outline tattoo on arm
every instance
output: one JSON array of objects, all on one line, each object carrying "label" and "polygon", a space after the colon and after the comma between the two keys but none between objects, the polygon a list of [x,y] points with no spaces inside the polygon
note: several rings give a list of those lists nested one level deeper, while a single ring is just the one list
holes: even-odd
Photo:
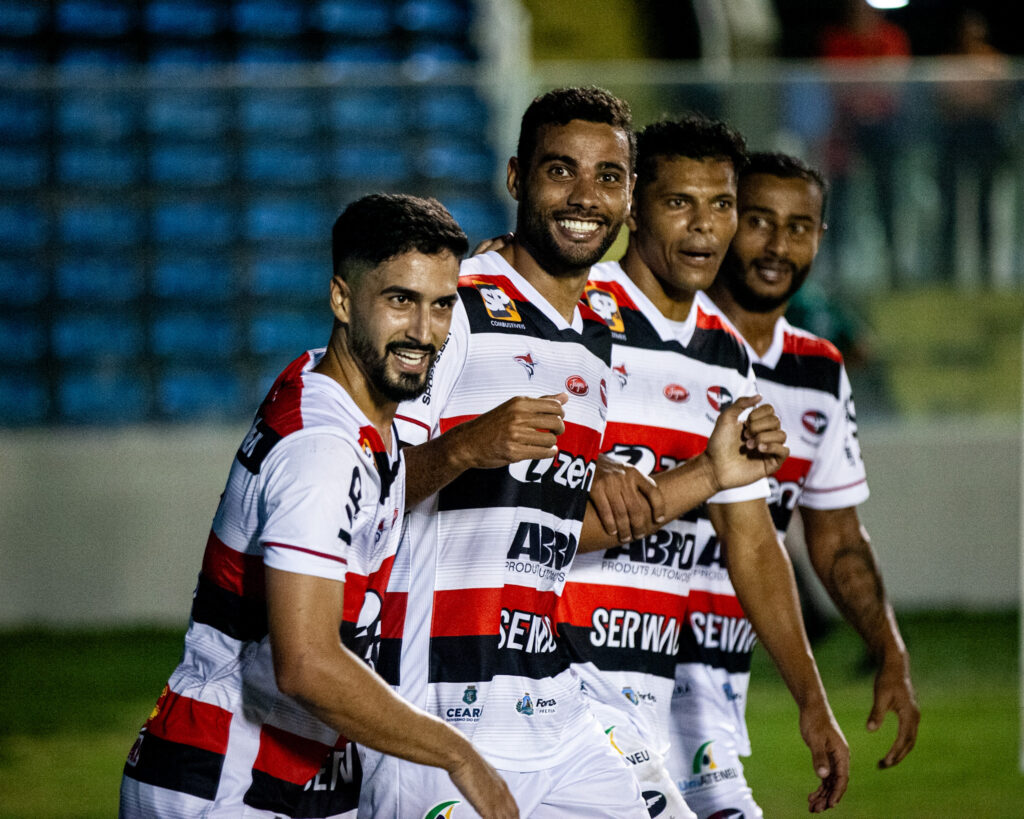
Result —
[{"label": "tattoo on arm", "polygon": [[861,545],[840,548],[833,557],[828,576],[833,598],[845,618],[866,638],[873,636],[886,619],[886,606],[883,582],[870,550]]}]

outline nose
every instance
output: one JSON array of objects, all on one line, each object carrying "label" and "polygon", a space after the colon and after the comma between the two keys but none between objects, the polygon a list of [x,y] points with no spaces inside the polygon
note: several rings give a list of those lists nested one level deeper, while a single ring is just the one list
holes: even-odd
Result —
[{"label": "nose", "polygon": [[570,193],[568,203],[584,209],[588,209],[597,207],[597,189],[595,181],[584,174],[580,174],[575,180]]},{"label": "nose", "polygon": [[785,231],[780,229],[773,229],[768,236],[765,247],[766,251],[777,257],[784,257],[788,248],[787,236]]},{"label": "nose", "polygon": [[703,233],[711,231],[713,222],[711,206],[705,203],[698,203],[695,207],[690,224],[691,230]]},{"label": "nose", "polygon": [[432,344],[432,324],[431,305],[421,303],[416,306],[412,312],[407,330],[408,338],[418,344]]}]

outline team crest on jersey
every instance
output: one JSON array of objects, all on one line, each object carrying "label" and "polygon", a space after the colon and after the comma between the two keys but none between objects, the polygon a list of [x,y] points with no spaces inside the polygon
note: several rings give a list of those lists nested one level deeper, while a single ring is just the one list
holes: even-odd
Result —
[{"label": "team crest on jersey", "polygon": [[589,391],[589,387],[585,379],[579,375],[570,375],[565,382],[565,386],[568,391],[574,395],[581,397],[587,395]]},{"label": "team crest on jersey", "polygon": [[827,417],[822,412],[815,410],[808,410],[802,415],[801,420],[802,424],[807,431],[815,435],[822,435],[826,430],[828,423]]},{"label": "team crest on jersey", "polygon": [[692,761],[692,773],[696,775],[709,772],[718,769],[712,755],[711,748],[713,741],[707,741],[699,747]]},{"label": "team crest on jersey", "polygon": [[477,690],[475,685],[469,685],[465,690],[462,699],[468,705],[472,705],[477,699]]},{"label": "team crest on jersey", "polygon": [[530,379],[533,377],[537,364],[533,359],[531,354],[527,353],[528,354],[514,356],[514,361],[518,364],[523,367]]},{"label": "team crest on jersey", "polygon": [[457,800],[450,800],[438,804],[434,806],[425,813],[423,819],[452,819],[454,807],[461,803]]},{"label": "team crest on jersey", "polygon": [[662,814],[667,806],[667,799],[665,795],[659,791],[651,790],[647,790],[642,793],[650,818],[656,817]]},{"label": "team crest on jersey", "polygon": [[504,322],[521,322],[522,320],[513,299],[507,295],[501,287],[493,283],[473,280],[473,283],[482,297],[486,311],[492,319]]},{"label": "team crest on jersey", "polygon": [[629,375],[624,364],[616,365],[612,369],[615,374],[621,388],[623,389],[627,386]]},{"label": "team crest on jersey", "polygon": [[706,394],[708,402],[714,410],[720,412],[728,408],[733,403],[733,397],[728,389],[719,385],[708,387]]},{"label": "team crest on jersey", "polygon": [[587,286],[584,291],[589,305],[606,323],[611,331],[621,333],[625,330],[624,324],[618,304],[613,294],[606,290],[592,286]]},{"label": "team crest on jersey", "polygon": [[690,394],[686,388],[678,384],[672,383],[665,386],[663,394],[667,399],[675,403],[684,403],[689,400]]}]

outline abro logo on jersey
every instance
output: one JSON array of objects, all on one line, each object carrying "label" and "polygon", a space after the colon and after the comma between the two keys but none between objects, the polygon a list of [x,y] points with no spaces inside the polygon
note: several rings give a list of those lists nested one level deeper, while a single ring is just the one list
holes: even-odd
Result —
[{"label": "abro logo on jersey", "polygon": [[681,625],[676,618],[624,609],[614,609],[598,608],[592,613],[592,629],[589,637],[591,644],[597,647],[635,649],[674,656],[678,652]]},{"label": "abro logo on jersey", "polygon": [[520,461],[509,465],[508,469],[512,477],[523,483],[534,483],[542,481],[556,461],[557,465],[551,478],[555,483],[568,488],[590,490],[596,468],[596,461],[587,462],[582,456],[575,456],[567,452],[559,452],[555,458],[527,460]]},{"label": "abro logo on jersey", "polygon": [[722,386],[710,386],[706,392],[706,396],[709,403],[715,411],[719,412],[728,408],[733,403],[733,398],[730,391],[726,388]]},{"label": "abro logo on jersey", "polygon": [[823,435],[828,425],[827,417],[822,412],[815,410],[808,410],[801,416],[801,422],[804,428],[809,432],[817,436]]},{"label": "abro logo on jersey", "polygon": [[613,294],[605,290],[592,286],[587,286],[584,292],[590,306],[605,322],[612,332],[623,333],[625,328],[618,304]]},{"label": "abro logo on jersey", "polygon": [[[696,547],[696,535],[663,529],[627,545],[614,547],[605,551],[603,568],[607,571],[619,571],[654,576],[661,576],[672,570],[683,571],[699,567],[721,567],[722,563],[720,544],[716,536],[710,536],[702,547]],[[628,557],[629,564],[623,564],[620,559]],[[610,565],[613,561],[622,569]]]},{"label": "abro logo on jersey", "polygon": [[573,534],[561,532],[535,522],[521,521],[507,553],[507,560],[514,561],[525,558],[536,564],[560,570],[571,562],[576,552],[577,540]]},{"label": "abro logo on jersey", "polygon": [[509,297],[501,287],[493,283],[474,280],[473,284],[480,294],[487,312],[492,319],[501,322],[513,322],[518,323],[522,321],[515,304],[514,300]]},{"label": "abro logo on jersey", "polygon": [[730,653],[743,654],[751,652],[757,638],[748,619],[703,612],[692,612],[690,616],[690,624],[697,643],[707,649],[716,649]]},{"label": "abro logo on jersey", "polygon": [[549,653],[556,651],[555,633],[549,616],[518,610],[502,609],[500,616],[499,649],[519,650],[528,653]]}]

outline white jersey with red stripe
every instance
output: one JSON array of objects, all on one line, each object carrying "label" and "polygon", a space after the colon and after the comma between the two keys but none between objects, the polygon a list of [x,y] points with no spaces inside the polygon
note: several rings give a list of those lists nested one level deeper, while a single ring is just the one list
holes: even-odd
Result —
[{"label": "white jersey with red stripe", "polygon": [[[718,541],[703,506],[665,525],[660,531],[628,545],[578,556],[560,604],[558,627],[572,653],[575,668],[584,681],[587,693],[601,704],[598,714],[630,725],[652,751],[664,755],[668,744],[667,728],[678,652],[685,633],[689,589],[693,572],[720,565]],[[697,293],[687,319],[680,322],[667,319],[621,269],[617,261],[594,266],[585,292],[590,306],[605,319],[613,335],[613,378],[609,393],[609,418],[601,449],[649,474],[670,468],[703,452],[720,411],[736,398],[756,393],[744,345],[726,328],[716,307],[701,293]],[[763,480],[715,495],[710,502],[729,503],[768,497],[768,483]]]},{"label": "white jersey with red stripe", "polygon": [[401,406],[395,419],[403,442],[417,445],[514,397],[567,393],[565,432],[558,437],[558,456],[540,461],[524,461],[502,468],[469,470],[408,514],[407,533],[411,548],[411,587],[403,648],[402,695],[461,730],[498,769],[526,771],[547,769],[571,757],[590,714],[554,629],[556,605],[574,557],[605,422],[610,337],[604,322],[581,302],[569,323],[499,254],[491,252],[462,262],[459,299],[448,339],[438,358],[426,394]]},{"label": "white jersey with red stripe", "polygon": [[390,454],[377,431],[337,381],[311,370],[325,353],[320,348],[298,358],[275,381],[236,454],[211,529],[194,598],[184,654],[127,759],[122,788],[122,816],[269,816],[312,817],[353,815],[358,799],[359,762],[345,739],[277,689],[268,635],[264,579],[266,567],[345,583],[341,640],[392,684],[396,684],[405,598],[385,593],[400,535],[404,498],[404,468],[394,439]]}]

